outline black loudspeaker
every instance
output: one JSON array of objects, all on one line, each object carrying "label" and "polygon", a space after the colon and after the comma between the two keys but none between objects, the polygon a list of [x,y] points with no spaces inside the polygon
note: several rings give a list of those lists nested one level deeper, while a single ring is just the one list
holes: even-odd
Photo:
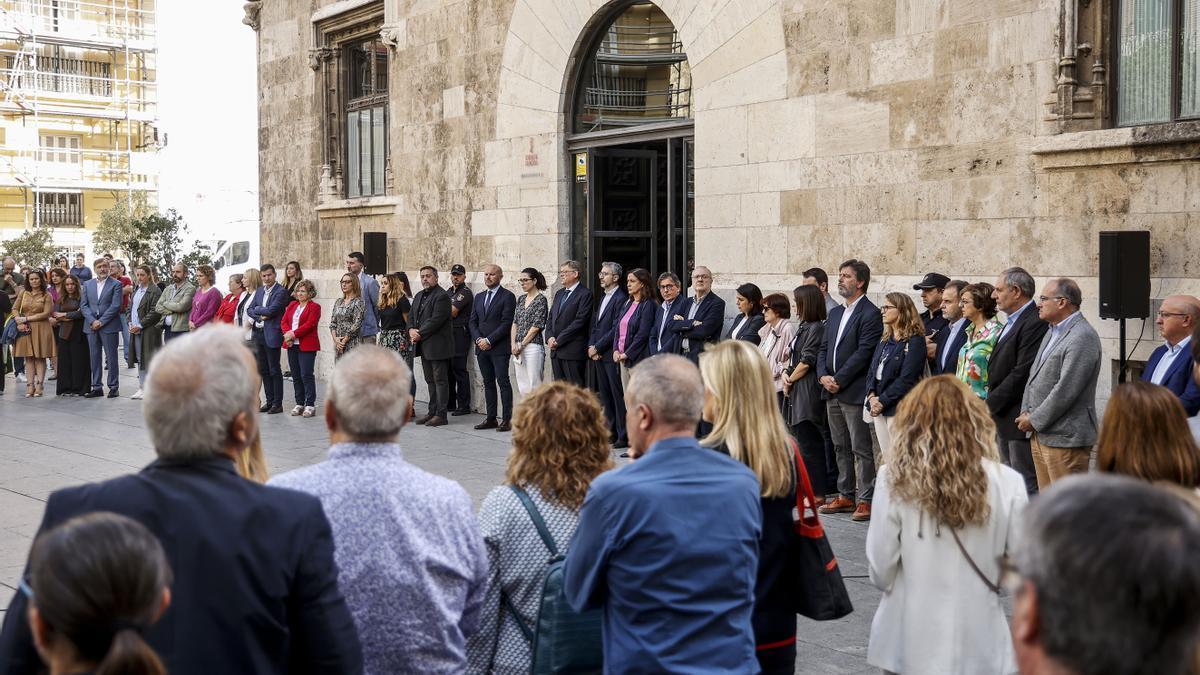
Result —
[{"label": "black loudspeaker", "polygon": [[383,275],[387,273],[387,232],[364,232],[362,249],[365,259],[364,268],[366,273],[370,275]]},{"label": "black loudspeaker", "polygon": [[1144,319],[1150,317],[1150,231],[1108,231],[1099,234],[1099,314],[1102,319]]}]

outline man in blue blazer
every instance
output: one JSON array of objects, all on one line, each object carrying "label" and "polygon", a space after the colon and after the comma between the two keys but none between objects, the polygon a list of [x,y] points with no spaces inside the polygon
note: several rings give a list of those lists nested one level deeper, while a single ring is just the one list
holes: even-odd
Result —
[{"label": "man in blue blazer", "polygon": [[[476,348],[476,358],[483,381],[487,417],[485,421],[475,426],[477,430],[494,428],[502,432],[511,430],[510,424],[513,404],[512,387],[509,375],[509,360],[511,356],[511,331],[515,314],[516,298],[512,292],[502,287],[503,271],[498,265],[490,264],[484,268],[485,289],[474,299],[468,325],[471,338]],[[497,387],[502,405],[503,415],[497,424]]]},{"label": "man in blue blazer", "polygon": [[966,342],[968,323],[962,313],[960,301],[960,293],[968,284],[961,280],[954,280],[948,283],[943,291],[942,315],[948,324],[936,333],[931,339],[927,338],[927,346],[931,375],[948,374],[956,374],[959,351]]},{"label": "man in blue blazer", "polygon": [[290,296],[282,285],[276,283],[276,269],[268,262],[260,267],[263,285],[256,290],[246,313],[255,320],[252,332],[258,371],[262,380],[266,400],[259,410],[270,414],[282,414],[283,380],[280,359],[283,336],[280,321],[290,301]]},{"label": "man in blue blazer", "polygon": [[1193,331],[1200,322],[1200,300],[1192,296],[1174,295],[1164,299],[1157,314],[1156,323],[1165,342],[1154,350],[1142,375],[1142,380],[1167,387],[1180,399],[1188,416],[1195,416],[1200,410],[1200,389],[1192,376],[1194,362],[1189,354]]},{"label": "man in blue blazer", "polygon": [[380,290],[379,283],[370,275],[365,273],[365,257],[363,253],[355,251],[348,254],[345,262],[347,271],[358,277],[365,310],[360,331],[361,341],[365,343],[375,343],[378,330],[377,310]]},{"label": "man in blue blazer", "polygon": [[693,295],[687,298],[672,316],[670,330],[678,335],[680,342],[680,353],[694,363],[698,363],[699,355],[709,343],[715,343],[719,340],[725,317],[725,301],[712,292],[712,273],[707,267],[699,266],[694,268],[691,279],[692,283]]},{"label": "man in blue blazer", "polygon": [[852,258],[839,266],[838,291],[846,303],[833,309],[827,318],[825,338],[818,355],[817,368],[818,380],[823,388],[822,398],[826,400],[831,433],[835,446],[839,473],[838,486],[839,496],[819,510],[824,513],[853,512],[852,520],[869,521],[875,481],[875,459],[871,431],[863,418],[863,407],[870,375],[867,371],[881,337],[883,328],[880,310],[865,296],[870,280],[870,267],[864,262]]},{"label": "man in blue blazer", "polygon": [[680,341],[679,335],[670,330],[670,325],[676,311],[685,301],[678,299],[682,286],[680,278],[672,272],[665,272],[659,275],[658,282],[659,291],[663,302],[657,307],[648,346],[648,355],[653,356],[661,353],[678,354]]},{"label": "man in blue blazer", "polygon": [[603,296],[593,315],[587,352],[595,386],[607,419],[611,442],[617,447],[628,447],[622,444],[625,434],[625,410],[623,398],[624,394],[619,365],[613,359],[616,325],[614,315],[620,311],[628,297],[624,288],[623,269],[619,263],[603,262],[598,277]]},{"label": "man in blue blazer", "polygon": [[553,376],[554,380],[565,380],[582,387],[586,386],[585,365],[587,361],[586,348],[589,344],[588,331],[593,307],[592,292],[580,282],[581,266],[577,261],[569,260],[560,265],[559,278],[562,287],[555,295],[550,308],[546,331],[546,346],[549,350]]},{"label": "man in blue blazer", "polygon": [[[139,521],[160,540],[173,573],[170,603],[156,623],[136,627],[172,675],[326,673],[361,673],[364,665],[356,627],[339,586],[333,532],[318,498],[301,492],[262,485],[239,476],[234,463],[259,434],[258,419],[244,411],[257,397],[258,382],[240,329],[219,325],[204,329],[202,337],[183,337],[156,352],[146,388],[155,393],[143,402],[145,425],[158,458],[138,473],[56,491],[47,498],[39,535],[80,514],[110,511]],[[26,594],[13,594],[0,635],[0,674],[13,675],[44,672],[29,629]],[[99,628],[88,637],[106,640]],[[217,397],[202,394],[221,388]]]},{"label": "man in blue blazer", "polygon": [[109,399],[119,397],[119,363],[116,357],[118,337],[120,330],[119,316],[122,299],[122,286],[119,280],[108,277],[109,262],[103,258],[95,261],[93,268],[95,277],[84,283],[80,308],[84,318],[83,329],[88,341],[91,372],[91,389],[84,397],[93,398],[103,396],[102,385],[103,367],[107,358],[108,370],[107,382]]}]

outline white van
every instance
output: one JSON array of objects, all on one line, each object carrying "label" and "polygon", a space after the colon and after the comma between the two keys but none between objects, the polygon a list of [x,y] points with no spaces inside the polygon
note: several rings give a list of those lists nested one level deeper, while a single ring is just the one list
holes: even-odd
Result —
[{"label": "white van", "polygon": [[257,238],[252,240],[226,241],[218,241],[212,259],[212,265],[216,271],[226,267],[230,267],[230,273],[241,272],[250,267],[259,267],[259,243]]}]

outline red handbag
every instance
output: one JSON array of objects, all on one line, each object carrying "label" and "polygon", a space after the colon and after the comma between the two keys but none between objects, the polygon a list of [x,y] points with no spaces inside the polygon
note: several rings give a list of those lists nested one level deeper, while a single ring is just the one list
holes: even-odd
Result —
[{"label": "red handbag", "polygon": [[839,619],[851,613],[853,607],[835,556],[825,534],[815,506],[816,500],[804,463],[794,439],[792,439],[792,448],[796,463],[798,478],[796,494],[797,501],[791,555],[792,577],[795,581],[796,592],[794,606],[797,613],[813,620],[824,621]]}]

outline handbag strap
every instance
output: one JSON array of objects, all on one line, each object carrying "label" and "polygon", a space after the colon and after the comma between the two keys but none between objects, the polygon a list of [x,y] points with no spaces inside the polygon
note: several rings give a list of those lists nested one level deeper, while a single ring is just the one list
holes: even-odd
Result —
[{"label": "handbag strap", "polygon": [[954,539],[959,549],[973,570],[991,592],[999,595],[1001,591],[1000,586],[989,579],[981,570],[967,551],[954,528],[949,528]]},{"label": "handbag strap", "polygon": [[509,487],[519,499],[527,512],[539,534],[543,542],[553,557],[559,556],[558,548],[542,516],[530,497],[527,492],[517,485],[510,485]]},{"label": "handbag strap", "polygon": [[[811,537],[820,537],[824,535],[823,530],[816,507],[816,497],[809,477],[795,438],[789,436],[789,442],[795,461],[797,475],[798,479],[796,487],[796,509],[799,520],[797,524],[797,530],[800,535]],[[806,515],[806,510],[811,512],[811,516]]]}]

